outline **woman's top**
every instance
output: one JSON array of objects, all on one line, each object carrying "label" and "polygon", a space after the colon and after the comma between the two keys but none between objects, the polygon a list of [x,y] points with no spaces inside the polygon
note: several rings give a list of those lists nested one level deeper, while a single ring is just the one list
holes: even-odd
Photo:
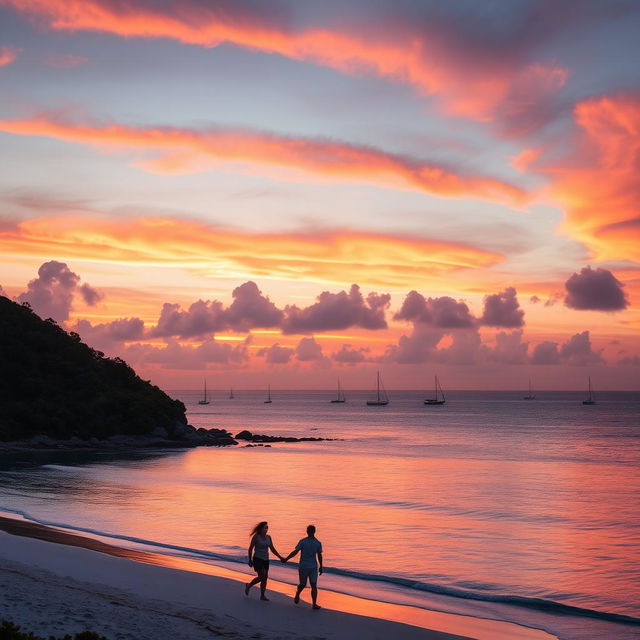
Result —
[{"label": "woman's top", "polygon": [[270,535],[262,536],[256,533],[254,540],[254,557],[264,560],[269,560],[269,548],[272,544]]}]

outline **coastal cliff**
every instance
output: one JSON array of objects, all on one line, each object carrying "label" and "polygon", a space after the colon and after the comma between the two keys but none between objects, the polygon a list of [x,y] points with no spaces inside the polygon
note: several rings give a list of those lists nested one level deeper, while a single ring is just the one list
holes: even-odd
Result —
[{"label": "coastal cliff", "polygon": [[141,444],[147,439],[197,440],[196,430],[187,425],[184,403],[171,398],[155,385],[141,379],[127,363],[118,358],[109,358],[80,341],[79,334],[66,332],[52,319],[43,320],[26,305],[20,305],[0,295],[0,441],[31,441],[34,446],[44,446],[58,441],[127,443],[133,439]]}]

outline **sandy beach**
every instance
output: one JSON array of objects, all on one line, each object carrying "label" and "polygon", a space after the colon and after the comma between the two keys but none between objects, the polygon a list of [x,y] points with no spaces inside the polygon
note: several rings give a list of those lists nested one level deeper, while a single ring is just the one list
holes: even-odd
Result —
[{"label": "sandy beach", "polygon": [[[247,599],[242,592],[243,575],[221,569],[218,576],[153,564],[159,560],[151,554],[112,547],[99,541],[16,520],[2,519],[0,538],[0,585],[5,596],[0,605],[0,616],[22,626],[25,630],[45,635],[71,633],[90,630],[103,634],[110,640],[140,640],[166,638],[198,640],[212,637],[279,639],[310,638],[318,639],[383,638],[438,640],[474,638],[533,640],[554,637],[546,633],[512,624],[378,603],[339,594],[322,593],[324,608],[318,612],[311,611],[307,602],[293,605],[290,585],[270,582],[269,603],[260,602],[255,592]],[[414,624],[402,624],[403,617]]]}]

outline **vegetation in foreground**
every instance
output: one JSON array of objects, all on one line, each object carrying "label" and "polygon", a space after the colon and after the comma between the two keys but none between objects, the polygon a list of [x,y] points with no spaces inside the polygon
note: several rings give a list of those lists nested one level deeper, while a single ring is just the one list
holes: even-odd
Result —
[{"label": "vegetation in foreground", "polygon": [[49,636],[47,638],[22,631],[20,627],[7,620],[2,620],[0,627],[0,640],[108,640],[107,638],[98,634],[91,632],[82,632],[72,636],[67,634],[61,637]]}]

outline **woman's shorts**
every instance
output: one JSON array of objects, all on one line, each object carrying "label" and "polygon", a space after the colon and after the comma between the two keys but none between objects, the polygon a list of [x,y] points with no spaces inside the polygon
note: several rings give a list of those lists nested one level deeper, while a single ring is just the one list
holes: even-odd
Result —
[{"label": "woman's shorts", "polygon": [[254,556],[253,561],[253,566],[257,574],[258,573],[264,573],[268,574],[269,568],[269,560],[265,560]]}]

